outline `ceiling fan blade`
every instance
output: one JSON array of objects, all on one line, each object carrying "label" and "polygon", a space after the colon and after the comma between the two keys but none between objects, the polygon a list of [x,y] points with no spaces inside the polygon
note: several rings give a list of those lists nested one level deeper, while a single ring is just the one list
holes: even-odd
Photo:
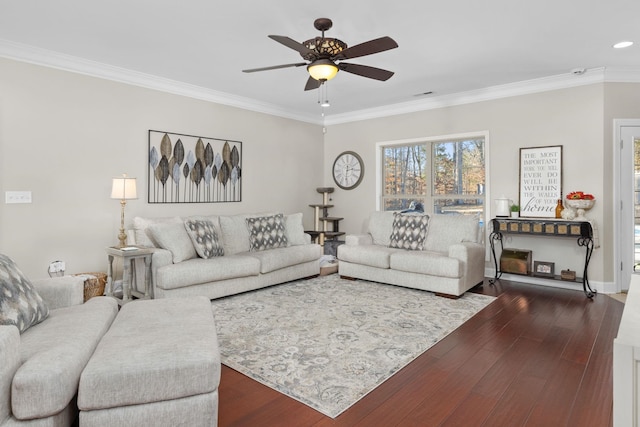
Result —
[{"label": "ceiling fan blade", "polygon": [[308,79],[304,89],[305,91],[312,90],[316,89],[320,87],[320,83],[319,81],[312,78],[313,77],[308,77],[310,78]]},{"label": "ceiling fan blade", "polygon": [[278,69],[284,68],[295,67],[305,66],[308,65],[305,61],[300,63],[295,63],[279,65],[267,67],[258,68],[242,70],[243,72],[248,73],[263,71]]},{"label": "ceiling fan blade", "polygon": [[391,38],[386,36],[380,38],[368,41],[348,48],[340,52],[331,59],[335,60],[351,59],[381,52],[398,47],[398,44]]},{"label": "ceiling fan blade", "polygon": [[363,65],[346,63],[339,63],[338,65],[339,69],[350,73],[369,78],[384,81],[388,80],[392,76],[394,75],[394,72],[378,68]]},{"label": "ceiling fan blade", "polygon": [[304,57],[311,56],[315,59],[317,56],[317,52],[308,48],[302,44],[288,37],[284,36],[273,35],[269,35],[268,37],[290,48],[299,52]]}]

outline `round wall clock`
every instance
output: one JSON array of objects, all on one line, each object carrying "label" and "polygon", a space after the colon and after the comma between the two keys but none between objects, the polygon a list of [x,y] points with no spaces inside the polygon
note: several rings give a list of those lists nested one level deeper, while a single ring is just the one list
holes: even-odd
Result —
[{"label": "round wall clock", "polygon": [[338,187],[347,190],[357,187],[361,182],[364,175],[364,164],[360,156],[356,153],[352,151],[345,151],[338,156],[334,162],[333,167],[333,178]]}]

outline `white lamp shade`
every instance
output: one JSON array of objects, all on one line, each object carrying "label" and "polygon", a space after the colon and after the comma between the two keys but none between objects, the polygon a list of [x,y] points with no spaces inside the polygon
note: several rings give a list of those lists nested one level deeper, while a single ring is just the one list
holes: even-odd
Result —
[{"label": "white lamp shade", "polygon": [[136,178],[128,177],[125,175],[121,176],[123,177],[113,178],[112,183],[112,187],[111,198],[114,199],[128,200],[129,199],[137,199]]}]

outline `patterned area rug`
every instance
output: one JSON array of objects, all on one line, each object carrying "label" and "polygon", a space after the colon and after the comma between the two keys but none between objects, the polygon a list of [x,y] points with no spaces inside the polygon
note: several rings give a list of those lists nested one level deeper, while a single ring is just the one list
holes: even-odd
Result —
[{"label": "patterned area rug", "polygon": [[342,280],[337,273],[308,280],[293,282],[218,300],[212,301],[222,359],[222,363],[333,418],[341,413],[493,301],[494,297],[468,293],[458,300],[445,299],[428,292],[363,281]]}]

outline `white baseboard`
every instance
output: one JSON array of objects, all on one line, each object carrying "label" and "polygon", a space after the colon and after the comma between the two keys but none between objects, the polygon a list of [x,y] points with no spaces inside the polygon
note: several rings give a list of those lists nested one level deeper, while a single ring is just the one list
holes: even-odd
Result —
[{"label": "white baseboard", "polygon": [[[511,281],[530,284],[553,287],[574,290],[583,291],[583,287],[581,283],[549,279],[538,277],[520,275],[503,273],[500,279]],[[590,280],[589,282],[592,289],[598,293],[607,294],[617,293],[617,288],[614,282],[598,282]],[[485,277],[492,279],[495,275],[495,268],[485,268]]]}]

